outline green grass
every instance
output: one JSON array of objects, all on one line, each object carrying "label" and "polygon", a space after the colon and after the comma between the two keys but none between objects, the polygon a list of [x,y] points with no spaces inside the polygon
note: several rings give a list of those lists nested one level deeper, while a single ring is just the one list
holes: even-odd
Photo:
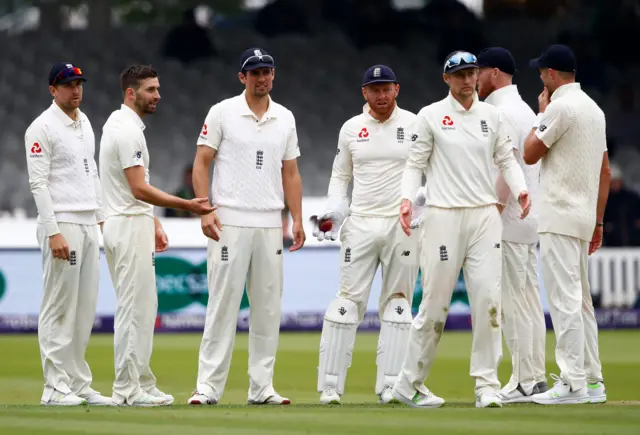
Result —
[{"label": "green grass", "polygon": [[[473,380],[469,376],[470,333],[446,332],[440,345],[438,357],[427,385],[448,402],[444,408],[431,410],[416,410],[403,406],[379,407],[374,392],[376,334],[359,334],[342,406],[323,407],[317,406],[316,380],[319,334],[282,334],[274,383],[278,392],[292,399],[294,405],[287,407],[246,407],[248,385],[247,370],[247,336],[242,334],[238,336],[231,370],[222,403],[214,407],[190,408],[184,404],[195,386],[200,335],[156,335],[152,365],[160,389],[176,396],[176,406],[158,409],[135,409],[86,407],[70,409],[45,408],[38,405],[43,385],[36,335],[0,336],[0,435],[93,433],[100,434],[146,433],[161,435],[222,434],[246,435],[340,434],[364,434],[368,435],[411,433],[481,434],[610,434],[620,435],[640,433],[640,332],[632,331],[601,332],[600,349],[609,401],[606,405],[586,405],[547,407],[536,405],[512,405],[499,409],[474,409]],[[111,335],[94,335],[87,355],[94,374],[94,388],[109,396],[113,377],[113,343]],[[558,373],[553,359],[555,340],[549,334],[547,342],[548,373]],[[500,370],[500,380],[507,382],[511,369],[507,349]]]}]

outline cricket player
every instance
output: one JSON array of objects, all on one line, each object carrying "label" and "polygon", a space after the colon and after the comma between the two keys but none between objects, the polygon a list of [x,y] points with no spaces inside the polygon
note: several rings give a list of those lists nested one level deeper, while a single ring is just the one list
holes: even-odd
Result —
[{"label": "cricket player", "polygon": [[83,95],[83,84],[86,80],[81,69],[70,63],[56,63],[49,72],[49,90],[54,102],[30,124],[25,135],[26,156],[30,187],[38,210],[37,237],[42,254],[44,289],[38,321],[38,334],[45,384],[40,404],[50,406],[111,405],[111,400],[91,388],[92,374],[85,356],[95,317],[100,269],[98,227],[105,220],[102,209],[100,181],[95,161],[95,138],[89,119],[79,108]]},{"label": "cricket player", "polygon": [[275,75],[275,59],[264,50],[252,47],[242,53],[238,76],[245,89],[240,95],[225,100],[213,106],[207,115],[198,139],[193,174],[195,192],[199,196],[209,196],[209,170],[215,158],[212,187],[212,203],[218,207],[217,212],[203,216],[201,225],[204,235],[209,238],[207,263],[209,296],[204,330],[200,350],[196,390],[188,401],[190,405],[217,404],[222,397],[229,371],[240,305],[245,285],[250,302],[249,352],[248,371],[250,380],[248,404],[285,405],[291,402],[278,394],[273,385],[273,374],[279,337],[281,298],[283,287],[283,236],[281,215],[285,199],[291,213],[293,240],[290,251],[302,249],[305,239],[302,221],[302,184],[296,159],[300,154],[294,116],[289,110],[272,100],[270,96]]},{"label": "cricket player", "polygon": [[454,288],[462,266],[469,297],[473,328],[473,336],[470,375],[475,379],[476,407],[501,407],[502,403],[498,394],[500,386],[497,370],[502,354],[501,331],[501,300],[500,289],[502,258],[501,240],[502,228],[492,172],[493,162],[498,166],[514,198],[522,207],[522,219],[528,214],[530,203],[525,178],[513,152],[513,147],[503,115],[499,109],[479,100],[476,91],[478,68],[476,55],[459,50],[447,56],[443,70],[443,78],[451,90],[447,98],[421,109],[409,132],[412,143],[402,180],[401,223],[407,234],[411,234],[412,200],[426,170],[426,208],[420,222],[421,260],[423,298],[417,315],[412,323],[407,351],[401,372],[392,390],[395,398],[413,407],[426,408],[443,406],[444,400],[430,392],[424,383],[429,374],[445,324]]},{"label": "cricket player", "polygon": [[517,86],[511,82],[516,71],[515,60],[509,51],[500,47],[491,47],[478,54],[478,94],[487,103],[502,109],[504,113],[505,126],[512,139],[513,152],[524,173],[532,205],[529,215],[524,219],[520,219],[520,207],[511,195],[502,175],[498,174],[496,187],[503,225],[502,242],[502,293],[503,333],[512,357],[512,375],[509,382],[501,391],[501,398],[504,403],[531,402],[531,395],[549,390],[546,381],[545,352],[546,325],[539,294],[537,245],[538,241],[536,217],[537,211],[537,199],[536,194],[539,181],[540,164],[526,165],[523,160],[524,143],[534,123],[536,115],[520,96]]},{"label": "cricket player", "polygon": [[588,279],[588,256],[597,250],[602,243],[604,213],[608,197],[610,178],[610,168],[607,150],[605,115],[595,102],[581,90],[580,84],[575,82],[576,60],[571,48],[563,45],[552,45],[538,58],[531,61],[529,66],[539,69],[544,88],[538,99],[539,113],[534,127],[526,140],[524,160],[529,166],[541,161],[539,218],[538,229],[540,240],[543,279],[548,296],[550,312],[556,336],[556,361],[561,371],[560,377],[551,375],[557,381],[549,391],[532,396],[532,401],[541,404],[561,404],[602,403],[606,401],[606,394],[598,352],[598,332]]},{"label": "cricket player", "polygon": [[[373,280],[378,267],[382,268],[382,288],[379,303],[381,326],[377,351],[377,374],[375,389],[380,405],[394,401],[391,391],[404,357],[412,319],[411,302],[418,269],[418,244],[416,235],[406,237],[397,218],[397,211],[401,201],[400,188],[403,171],[409,151],[410,140],[404,133],[415,119],[416,115],[398,107],[396,101],[400,88],[394,73],[388,66],[375,65],[366,70],[362,83],[362,93],[366,102],[361,113],[345,122],[339,133],[338,146],[328,190],[327,210],[313,228],[318,240],[335,239],[341,227],[340,289],[326,311],[321,339],[317,387],[321,404],[339,404],[343,395],[347,371],[350,365],[357,327],[365,314]],[[348,201],[347,191],[352,178],[354,183],[351,206]],[[329,232],[319,229],[325,224],[331,225]]]},{"label": "cricket player", "polygon": [[150,157],[143,131],[145,127],[142,119],[147,115],[153,114],[160,99],[158,75],[151,67],[135,65],[127,68],[121,73],[121,85],[124,101],[120,109],[113,112],[104,125],[100,151],[100,167],[107,218],[103,228],[105,254],[118,301],[115,315],[114,338],[115,376],[112,399],[118,405],[146,407],[170,405],[174,401],[173,397],[160,391],[156,386],[156,379],[150,368],[155,321],[157,314],[157,294],[155,268],[155,252],[165,251],[168,246],[167,237],[158,219],[154,217],[153,206],[176,208],[203,215],[212,211],[207,198],[198,198],[187,200],[165,193],[149,184]]}]

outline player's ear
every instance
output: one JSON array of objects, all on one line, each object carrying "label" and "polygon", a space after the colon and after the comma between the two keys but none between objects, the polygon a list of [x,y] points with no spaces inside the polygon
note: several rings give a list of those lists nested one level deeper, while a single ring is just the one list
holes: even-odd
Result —
[{"label": "player's ear", "polygon": [[362,87],[362,92],[363,98],[364,98],[366,102],[367,100],[367,92],[365,87]]},{"label": "player's ear", "polygon": [[238,78],[241,83],[244,84],[246,83],[246,78],[244,74],[245,73],[239,72],[238,74]]},{"label": "player's ear", "polygon": [[400,89],[400,85],[399,84],[395,84],[395,96],[397,97],[399,94]]},{"label": "player's ear", "polygon": [[49,86],[49,91],[52,97],[55,97],[56,90],[55,86]]},{"label": "player's ear", "polygon": [[272,79],[275,79],[275,68],[272,68],[271,71],[272,75]]},{"label": "player's ear", "polygon": [[448,85],[449,85],[449,76],[447,74],[443,73],[442,77],[444,82]]}]

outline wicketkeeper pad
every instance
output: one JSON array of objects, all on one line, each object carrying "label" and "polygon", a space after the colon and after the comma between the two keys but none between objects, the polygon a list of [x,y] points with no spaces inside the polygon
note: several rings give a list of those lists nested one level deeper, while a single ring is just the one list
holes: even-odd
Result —
[{"label": "wicketkeeper pad", "polygon": [[388,301],[384,310],[382,317],[381,326],[377,351],[377,374],[375,390],[377,395],[381,394],[386,386],[393,386],[400,372],[404,359],[408,342],[412,320],[411,306],[406,298],[393,298]]}]

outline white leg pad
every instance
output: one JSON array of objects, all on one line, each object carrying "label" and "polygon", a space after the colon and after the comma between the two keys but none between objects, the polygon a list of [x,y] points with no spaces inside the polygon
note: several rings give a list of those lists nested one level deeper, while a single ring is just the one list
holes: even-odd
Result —
[{"label": "white leg pad", "polygon": [[335,388],[339,394],[343,395],[347,371],[351,364],[354,343],[359,320],[359,310],[357,304],[350,300],[341,298],[337,298],[330,303],[325,315],[320,345],[320,357],[318,371],[318,392],[322,392],[327,388]]},{"label": "white leg pad", "polygon": [[377,374],[375,390],[377,395],[381,394],[386,386],[393,386],[401,370],[406,352],[412,320],[411,306],[406,298],[393,298],[388,301],[385,308],[382,316],[379,340],[377,350]]}]

